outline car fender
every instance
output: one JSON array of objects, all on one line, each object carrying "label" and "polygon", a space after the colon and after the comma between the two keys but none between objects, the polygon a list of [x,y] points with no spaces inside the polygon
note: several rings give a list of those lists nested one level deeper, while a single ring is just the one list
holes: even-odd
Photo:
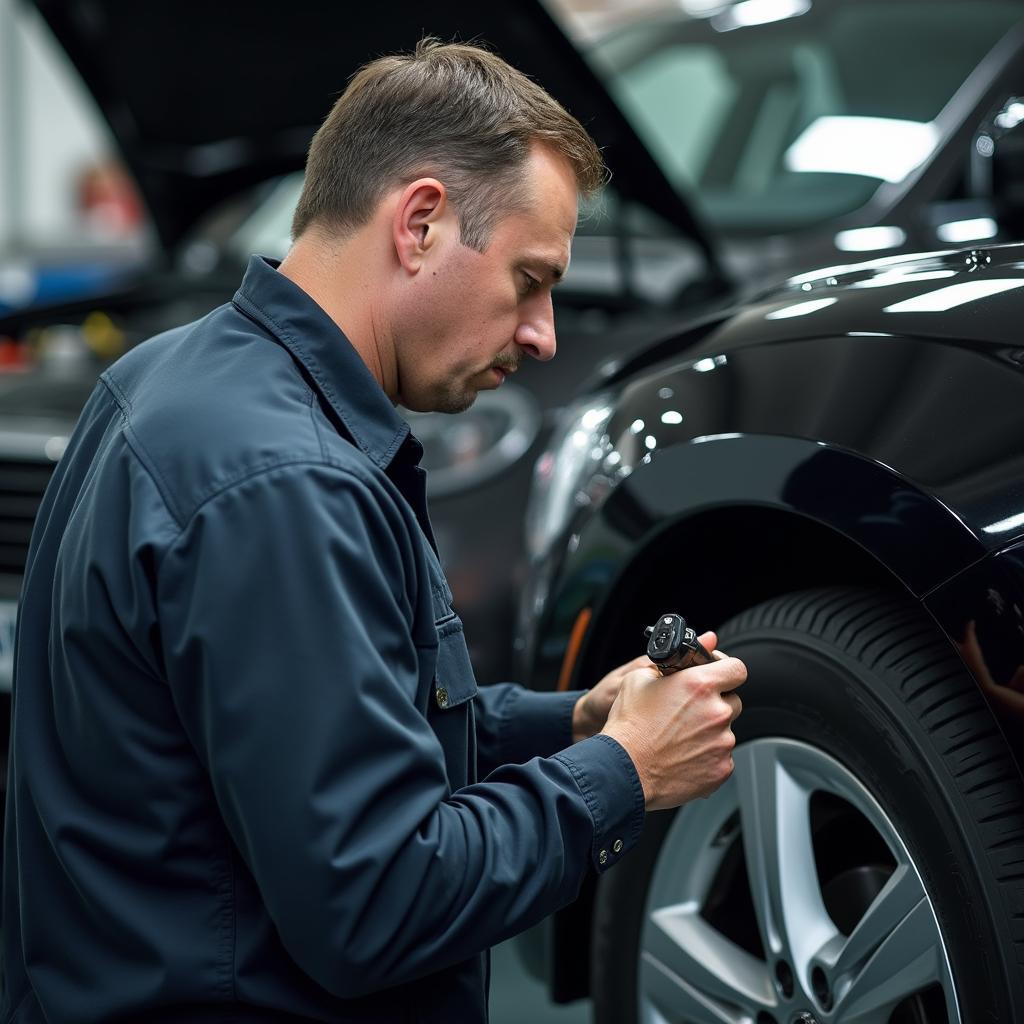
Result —
[{"label": "car fender", "polygon": [[[701,345],[706,355],[651,370],[620,388],[598,443],[601,465],[576,497],[579,510],[563,538],[533,575],[522,621],[533,611],[536,632],[522,642],[532,684],[540,689],[589,685],[600,672],[643,651],[642,626],[663,611],[678,611],[706,629],[760,600],[807,586],[859,583],[901,590],[925,605],[960,653],[979,584],[951,584],[970,569],[999,572],[999,593],[1020,592],[1024,559],[1003,554],[1020,542],[1024,524],[1020,440],[1024,435],[1024,374],[1002,351],[944,338],[852,334],[785,339],[730,349],[728,323]],[[999,664],[1024,664],[1024,633],[1006,632]],[[992,691],[969,660],[968,665],[990,703]]]},{"label": "car fender", "polygon": [[[603,435],[602,466],[612,463],[612,473],[597,473],[577,496],[578,510],[561,539],[534,567],[521,621],[535,626],[519,637],[532,686],[544,689],[590,686],[605,670],[644,651],[643,626],[664,611],[682,612],[697,629],[711,628],[742,609],[775,595],[813,585],[858,583],[901,590],[924,605],[967,666],[1015,751],[1024,749],[1024,697],[1018,689],[1024,654],[1024,545],[1007,487],[1024,408],[1024,379],[995,354],[923,339],[899,339],[890,349],[851,338],[803,341],[699,357],[630,382],[618,395]],[[585,994],[592,893],[546,923],[553,935],[543,973],[559,999]],[[800,363],[811,381],[834,382],[845,363],[849,390],[871,377],[887,400],[850,401],[842,410],[792,372]],[[932,383],[923,393],[884,374],[917,365]],[[982,657],[966,651],[967,624],[973,622]],[[913,426],[893,440],[891,422]],[[946,472],[936,455],[952,444]],[[954,446],[958,429],[969,438],[968,448]],[[876,424],[880,406],[889,418],[885,431]],[[986,410],[977,409],[969,396],[985,395]]]}]

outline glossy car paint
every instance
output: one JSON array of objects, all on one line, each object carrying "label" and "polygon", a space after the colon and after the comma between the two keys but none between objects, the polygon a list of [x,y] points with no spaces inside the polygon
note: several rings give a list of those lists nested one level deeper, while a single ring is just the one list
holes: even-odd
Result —
[{"label": "glossy car paint", "polygon": [[[987,622],[972,599],[960,607],[953,598],[969,593],[966,570],[1002,575],[1005,607],[1018,609],[1024,517],[1024,371],[1018,326],[1024,305],[1024,246],[1009,246],[892,261],[797,280],[714,327],[685,359],[668,360],[631,377],[625,370],[594,395],[594,404],[613,409],[600,434],[587,440],[595,466],[574,499],[577,510],[550,551],[538,560],[524,604],[521,649],[535,686],[555,687],[572,627],[581,608],[594,610],[574,679],[581,685],[617,658],[641,651],[641,622],[674,603],[704,629],[757,600],[811,583],[868,580],[903,590],[926,604],[956,642],[969,618]],[[1024,662],[1024,636],[1009,612],[986,646],[998,645],[999,686]],[[1009,730],[1012,716],[1003,704],[992,702],[993,711]],[[730,523],[731,533],[717,532],[715,519]]]},{"label": "glossy car paint", "polygon": [[[576,438],[591,464],[559,499],[561,527],[533,537],[532,572],[522,594],[517,645],[523,671],[536,688],[587,685],[604,671],[644,651],[644,627],[664,611],[679,611],[701,631],[771,597],[819,585],[865,584],[911,595],[929,611],[970,670],[1018,759],[1024,748],[1024,358],[1019,327],[1024,310],[1024,245],[889,259],[805,275],[727,314],[708,316],[677,338],[669,337],[597,378],[537,467],[530,515],[536,525],[552,494],[553,449]],[[588,962],[580,940],[590,932],[589,892],[550,925],[552,956],[539,967],[556,998],[570,999],[588,992]],[[577,657],[569,640],[585,626]],[[966,649],[970,627],[978,641],[974,656]]]}]

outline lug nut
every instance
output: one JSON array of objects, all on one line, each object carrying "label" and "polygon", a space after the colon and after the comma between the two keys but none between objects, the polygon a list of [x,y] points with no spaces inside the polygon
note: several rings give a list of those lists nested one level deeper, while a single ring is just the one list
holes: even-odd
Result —
[{"label": "lug nut", "polygon": [[814,993],[820,1004],[826,1011],[831,1009],[832,1003],[832,997],[828,980],[824,971],[819,965],[812,969],[811,982]]},{"label": "lug nut", "polygon": [[794,978],[792,970],[787,962],[781,960],[776,963],[776,977],[779,989],[784,998],[788,999],[792,998],[794,991]]}]

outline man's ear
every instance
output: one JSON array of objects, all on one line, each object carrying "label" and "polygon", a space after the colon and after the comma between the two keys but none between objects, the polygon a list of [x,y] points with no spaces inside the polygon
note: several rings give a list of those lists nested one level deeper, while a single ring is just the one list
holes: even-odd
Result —
[{"label": "man's ear", "polygon": [[438,242],[448,208],[446,188],[441,182],[433,178],[421,178],[411,183],[403,190],[395,209],[393,221],[393,240],[397,257],[401,265],[408,273],[413,274],[419,270],[425,257]]}]

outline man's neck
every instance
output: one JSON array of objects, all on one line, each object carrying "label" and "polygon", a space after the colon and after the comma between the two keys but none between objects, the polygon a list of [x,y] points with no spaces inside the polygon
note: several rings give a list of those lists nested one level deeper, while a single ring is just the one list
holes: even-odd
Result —
[{"label": "man's neck", "polygon": [[373,262],[380,255],[369,251],[367,234],[360,231],[343,239],[330,238],[315,228],[309,228],[297,239],[278,270],[305,291],[327,314],[343,332],[387,395],[394,401],[397,393],[397,373],[387,325],[381,322],[378,303],[380,298],[370,281],[380,279]]}]

